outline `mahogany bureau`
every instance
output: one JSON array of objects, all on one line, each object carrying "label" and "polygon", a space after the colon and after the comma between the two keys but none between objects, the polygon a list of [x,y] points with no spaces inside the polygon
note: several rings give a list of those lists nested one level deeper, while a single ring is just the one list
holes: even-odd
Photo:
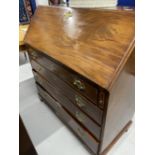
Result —
[{"label": "mahogany bureau", "polygon": [[25,40],[28,50],[29,56],[37,86],[40,99],[50,106],[55,113],[75,134],[91,153],[95,155],[105,154],[120,136],[127,129],[131,122],[134,112],[134,11],[91,9],[77,9],[53,7],[47,7],[39,6],[32,20],[27,34]]}]

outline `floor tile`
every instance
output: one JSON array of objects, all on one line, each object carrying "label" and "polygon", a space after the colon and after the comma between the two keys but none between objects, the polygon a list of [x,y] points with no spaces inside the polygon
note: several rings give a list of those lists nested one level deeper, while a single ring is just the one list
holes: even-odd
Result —
[{"label": "floor tile", "polygon": [[33,75],[30,63],[29,62],[25,64],[20,66],[19,69],[19,81],[20,83],[24,81],[33,77]]}]

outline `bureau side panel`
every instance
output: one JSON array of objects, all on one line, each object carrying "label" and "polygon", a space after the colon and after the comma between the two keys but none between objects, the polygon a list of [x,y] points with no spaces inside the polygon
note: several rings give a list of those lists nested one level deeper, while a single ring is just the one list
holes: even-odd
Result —
[{"label": "bureau side panel", "polygon": [[134,107],[135,99],[135,86],[134,67],[134,52],[133,52],[130,57],[125,66],[123,70],[120,74],[113,87],[110,93],[109,98],[107,112],[105,127],[105,128],[103,136],[103,140],[100,153],[101,152],[103,152],[112,142],[121,131],[133,117],[134,113],[135,105]]}]

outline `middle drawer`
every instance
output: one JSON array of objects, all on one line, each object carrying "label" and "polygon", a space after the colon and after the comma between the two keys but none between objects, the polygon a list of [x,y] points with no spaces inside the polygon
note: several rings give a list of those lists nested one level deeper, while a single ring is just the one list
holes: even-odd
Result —
[{"label": "middle drawer", "polygon": [[31,60],[32,67],[39,73],[43,75],[50,83],[55,84],[55,85],[57,88],[57,90],[61,91],[69,100],[77,106],[92,119],[100,125],[102,124],[102,122],[103,110],[102,110],[88,100],[82,96],[77,92],[66,84],[65,82],[58,78],[57,77],[55,74],[49,71],[43,67],[33,60]]},{"label": "middle drawer", "polygon": [[90,131],[94,137],[96,137],[99,141],[100,139],[100,137],[101,127],[99,126],[93,121],[85,114],[71,102],[68,98],[63,95],[62,94],[60,90],[58,89],[53,85],[48,82],[39,75],[38,76],[35,72],[35,78],[38,83],[51,95],[57,99],[60,104],[61,102],[61,105],[65,107],[71,114],[79,123]]}]

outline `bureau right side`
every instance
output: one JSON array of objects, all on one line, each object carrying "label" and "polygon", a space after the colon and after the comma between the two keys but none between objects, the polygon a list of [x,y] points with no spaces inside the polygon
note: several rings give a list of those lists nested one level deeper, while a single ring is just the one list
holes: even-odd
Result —
[{"label": "bureau right side", "polygon": [[101,155],[105,155],[109,150],[117,139],[117,138],[130,123],[134,115],[135,109],[135,51],[134,49],[124,67],[120,73],[118,77],[114,83],[112,88],[109,93],[107,93],[105,101],[106,103],[106,107],[105,105],[106,111],[105,117],[104,128],[103,126],[104,131],[102,135],[102,143],[100,147],[100,153]]}]

